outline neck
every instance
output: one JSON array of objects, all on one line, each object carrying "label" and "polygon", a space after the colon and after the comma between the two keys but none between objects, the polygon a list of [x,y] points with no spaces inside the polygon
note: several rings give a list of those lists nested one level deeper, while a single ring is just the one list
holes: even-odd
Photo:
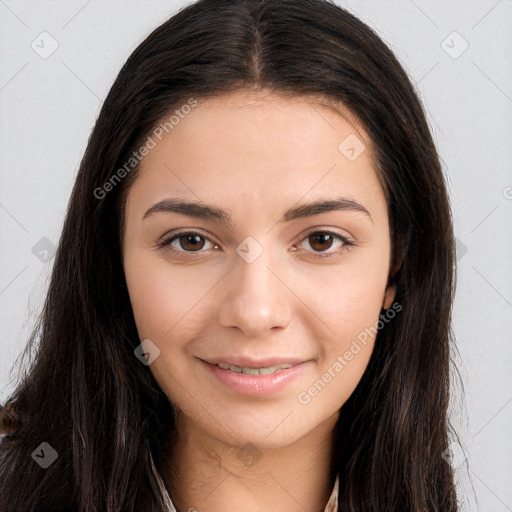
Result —
[{"label": "neck", "polygon": [[228,510],[241,510],[248,512],[277,509],[283,512],[314,512],[323,511],[332,491],[336,476],[336,468],[332,463],[334,429],[338,416],[334,415],[306,436],[290,445],[273,449],[259,450],[249,443],[238,448],[211,437],[182,416],[169,446],[169,464],[163,472],[174,504],[178,512],[200,511],[221,512]]}]

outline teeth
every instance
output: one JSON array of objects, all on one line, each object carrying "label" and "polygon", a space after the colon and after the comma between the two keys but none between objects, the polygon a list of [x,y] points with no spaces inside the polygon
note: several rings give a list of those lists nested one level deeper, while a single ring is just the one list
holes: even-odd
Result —
[{"label": "teeth", "polygon": [[217,366],[223,369],[230,370],[234,372],[247,374],[248,375],[265,375],[273,373],[278,370],[290,368],[293,366],[290,364],[283,364],[281,365],[262,368],[251,368],[241,367],[234,365],[230,365],[221,361]]},{"label": "teeth", "polygon": [[249,368],[242,368],[241,371],[242,373],[252,375],[258,375],[259,373],[259,369],[253,368],[255,369]]}]

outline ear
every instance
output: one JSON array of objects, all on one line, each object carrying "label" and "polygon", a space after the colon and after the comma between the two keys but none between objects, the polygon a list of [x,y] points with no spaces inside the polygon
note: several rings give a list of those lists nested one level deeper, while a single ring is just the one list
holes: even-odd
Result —
[{"label": "ear", "polygon": [[395,299],[396,291],[397,274],[402,265],[405,255],[409,245],[410,237],[410,231],[405,234],[406,235],[397,236],[397,249],[394,253],[394,257],[392,263],[384,296],[382,305],[383,309],[389,309]]},{"label": "ear", "polygon": [[395,254],[395,260],[391,268],[389,273],[382,305],[382,309],[389,309],[393,303],[396,293],[396,275],[398,271],[401,264],[401,254],[399,254],[398,257]]},{"label": "ear", "polygon": [[390,272],[387,283],[383,300],[382,309],[389,309],[394,301],[396,293],[396,281],[397,273],[401,265],[401,261],[395,263]]},{"label": "ear", "polygon": [[396,285],[392,285],[387,287],[384,296],[382,308],[385,309],[389,309],[391,306],[394,300],[396,292]]}]

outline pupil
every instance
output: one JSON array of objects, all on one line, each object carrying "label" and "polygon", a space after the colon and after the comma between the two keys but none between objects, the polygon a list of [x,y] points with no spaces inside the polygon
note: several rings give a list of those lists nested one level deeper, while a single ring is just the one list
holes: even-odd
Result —
[{"label": "pupil", "polygon": [[182,247],[186,249],[188,244],[190,243],[190,247],[189,248],[195,249],[202,248],[201,241],[202,236],[196,235],[186,235],[181,237],[183,241],[183,239],[186,241],[184,245],[182,242]]},{"label": "pupil", "polygon": [[[330,238],[332,242],[332,238],[330,234],[328,233],[319,233],[321,234],[316,234],[312,237],[314,241],[311,245],[314,249],[323,250],[330,248],[330,244],[329,247],[325,247],[325,242],[330,240],[328,239]],[[315,247],[319,242],[320,247]],[[322,243],[322,239],[327,239],[325,240]]]}]

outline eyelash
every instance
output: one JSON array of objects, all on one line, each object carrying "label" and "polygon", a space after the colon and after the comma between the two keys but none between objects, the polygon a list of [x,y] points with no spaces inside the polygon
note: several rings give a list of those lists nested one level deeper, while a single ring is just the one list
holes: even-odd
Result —
[{"label": "eyelash", "polygon": [[[327,234],[339,240],[344,244],[340,250],[330,253],[312,252],[313,257],[322,259],[340,255],[349,250],[356,245],[352,240],[338,233],[328,230],[316,230],[308,233],[300,242],[303,242],[313,235],[318,234]],[[182,236],[187,235],[197,235],[204,239],[209,241],[214,245],[218,245],[209,238],[198,232],[183,230],[185,231],[173,232],[164,237],[157,245],[157,248],[169,250],[180,255],[184,254],[188,254],[192,255],[199,254],[206,251],[192,251],[178,250],[171,246],[172,242]]]}]

